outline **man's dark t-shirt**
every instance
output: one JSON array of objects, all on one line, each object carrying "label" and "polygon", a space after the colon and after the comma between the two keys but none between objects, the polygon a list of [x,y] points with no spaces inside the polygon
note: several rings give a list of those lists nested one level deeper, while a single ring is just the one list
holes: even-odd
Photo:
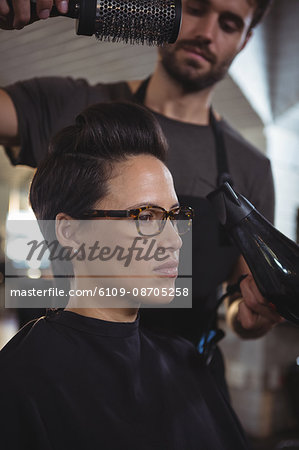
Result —
[{"label": "man's dark t-shirt", "polygon": [[[223,242],[219,232],[219,225],[205,197],[217,184],[217,167],[214,137],[210,126],[202,126],[176,121],[155,113],[169,144],[169,150],[167,164],[173,176],[180,203],[195,208],[195,217],[193,227],[193,243],[192,247],[193,257],[193,303],[192,310],[179,310],[173,309],[159,310],[158,314],[153,310],[142,311],[142,319],[147,326],[175,332],[197,343],[207,323],[207,315],[212,311],[216,301],[216,287],[228,278],[239,255],[237,249],[227,241]],[[118,100],[132,100],[133,98],[127,83],[89,85],[86,81],[52,77],[35,79],[17,83],[6,88],[15,105],[18,118],[21,149],[18,159],[12,162],[19,164],[26,164],[35,167],[47,152],[49,140],[55,133],[65,126],[72,124],[79,113],[88,106],[98,102]],[[235,189],[249,199],[269,220],[273,220],[274,199],[272,173],[269,160],[247,142],[222,119],[221,124],[223,130],[229,168]]]},{"label": "man's dark t-shirt", "polygon": [[231,408],[209,375],[193,345],[181,338],[171,339],[143,330],[137,321],[132,323],[115,323],[81,316],[72,312],[62,311],[28,324],[0,351],[0,425],[1,447],[6,450],[130,450],[243,450],[247,448],[241,428]]}]

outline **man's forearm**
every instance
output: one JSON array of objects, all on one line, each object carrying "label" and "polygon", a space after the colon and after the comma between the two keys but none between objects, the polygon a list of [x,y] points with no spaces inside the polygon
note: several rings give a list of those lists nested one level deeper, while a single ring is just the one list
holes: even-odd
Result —
[{"label": "man's forearm", "polygon": [[5,90],[0,89],[0,144],[8,146],[14,146],[19,144],[18,131],[18,122],[16,110],[12,100]]}]

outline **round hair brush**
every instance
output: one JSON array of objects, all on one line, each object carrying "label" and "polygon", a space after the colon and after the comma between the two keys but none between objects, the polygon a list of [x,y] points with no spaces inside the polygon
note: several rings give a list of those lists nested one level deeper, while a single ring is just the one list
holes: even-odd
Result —
[{"label": "round hair brush", "polygon": [[[98,40],[117,42],[121,41],[132,44],[162,45],[166,43],[175,43],[179,32],[181,20],[181,0],[70,0],[68,12],[65,14],[60,13],[54,5],[51,11],[51,17],[60,16],[64,16],[77,19],[76,34],[90,36],[94,34]],[[36,7],[34,0],[31,3],[31,16],[33,20],[37,18]]]}]

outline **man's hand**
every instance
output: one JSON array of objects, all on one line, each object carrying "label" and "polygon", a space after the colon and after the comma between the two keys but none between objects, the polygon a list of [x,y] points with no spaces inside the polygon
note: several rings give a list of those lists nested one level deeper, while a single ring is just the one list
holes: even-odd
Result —
[{"label": "man's hand", "polygon": [[242,299],[240,299],[238,307],[238,313],[236,318],[239,322],[243,329],[254,333],[256,337],[264,335],[275,325],[283,320],[277,312],[273,309],[269,303],[261,294],[257,287],[252,275],[250,273],[240,284]]},{"label": "man's hand", "polygon": [[237,271],[236,269],[234,276],[239,276],[241,273],[248,274],[246,278],[244,278],[240,284],[241,293],[240,297],[229,305],[227,313],[227,320],[231,327],[240,337],[247,338],[256,338],[264,335],[275,325],[283,321],[279,314],[275,311],[271,305],[262,295],[259,290],[247,265],[242,257],[239,260]]},{"label": "man's hand", "polygon": [[36,9],[37,17],[31,17],[31,7],[30,0],[0,0],[0,28],[5,29],[20,29],[33,22],[40,19],[46,19],[50,16],[50,12],[54,4],[60,13],[65,14],[68,9],[68,4],[69,0],[36,0]]}]

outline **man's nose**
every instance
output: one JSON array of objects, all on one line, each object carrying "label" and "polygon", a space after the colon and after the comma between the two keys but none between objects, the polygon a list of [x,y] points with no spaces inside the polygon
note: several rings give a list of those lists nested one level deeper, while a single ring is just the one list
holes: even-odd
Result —
[{"label": "man's nose", "polygon": [[213,42],[215,38],[218,26],[218,15],[212,11],[207,12],[202,16],[197,18],[196,24],[194,20],[194,38],[200,38],[204,43],[209,44]]}]

